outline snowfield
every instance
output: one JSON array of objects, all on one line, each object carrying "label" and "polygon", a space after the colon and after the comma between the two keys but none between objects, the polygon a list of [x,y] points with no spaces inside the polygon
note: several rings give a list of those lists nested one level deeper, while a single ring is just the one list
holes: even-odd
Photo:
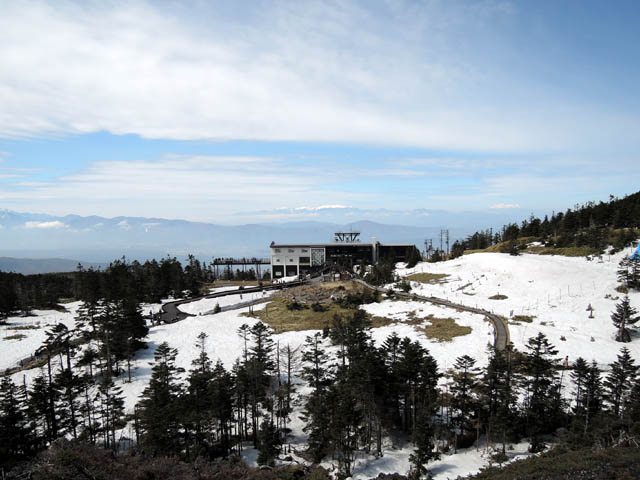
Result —
[{"label": "snowfield", "polygon": [[[487,362],[486,354],[488,344],[493,344],[493,328],[490,323],[485,321],[485,316],[466,312],[458,312],[451,309],[425,302],[415,301],[395,301],[385,300],[378,303],[363,305],[362,309],[375,316],[385,317],[397,320],[396,324],[374,329],[372,334],[377,345],[381,345],[394,331],[401,337],[408,337],[419,342],[430,351],[431,355],[436,359],[441,370],[444,371],[451,367],[456,358],[461,355],[467,354],[478,360],[477,366],[484,366]],[[420,318],[424,318],[430,315],[437,317],[449,317],[454,319],[458,325],[471,327],[472,333],[456,337],[450,342],[439,342],[428,338],[414,327],[402,322],[409,319],[410,313]],[[423,325],[429,325],[428,320],[424,320]]]},{"label": "snowfield", "polygon": [[[397,273],[403,277],[416,273],[439,273],[448,275],[444,283],[428,284],[411,282],[413,292],[420,295],[441,297],[460,304],[482,308],[508,318],[511,340],[517,349],[524,350],[528,339],[543,332],[557,348],[560,356],[572,362],[580,356],[591,362],[593,358],[602,368],[614,361],[622,346],[628,347],[634,358],[640,359],[640,338],[637,334],[631,343],[625,345],[615,341],[615,330],[610,317],[616,305],[624,295],[615,291],[618,284],[616,274],[619,260],[634,253],[631,247],[615,255],[606,255],[600,260],[587,260],[583,257],[569,257],[526,254],[515,256],[499,253],[480,253],[467,255],[451,261],[436,263],[420,263],[413,269],[400,268]],[[633,306],[640,310],[640,292],[630,292],[629,297]],[[524,321],[514,322],[513,316],[533,316],[531,323]],[[499,295],[508,296],[503,300],[493,300],[488,297]],[[589,318],[588,305],[593,307],[593,318]]]},{"label": "snowfield", "polygon": [[[563,357],[567,356],[572,363],[579,355],[588,360],[595,359],[603,368],[613,361],[623,345],[614,341],[615,330],[609,317],[622,295],[615,291],[617,266],[623,255],[630,255],[632,248],[621,253],[598,260],[552,256],[523,255],[514,257],[507,254],[491,253],[472,254],[450,261],[433,264],[420,262],[414,269],[399,268],[398,273],[403,276],[419,273],[448,274],[443,283],[433,284],[411,283],[413,293],[444,298],[457,303],[485,309],[509,318],[510,339],[518,349],[524,349],[528,338],[542,332],[547,335]],[[243,344],[236,331],[243,324],[253,325],[258,320],[241,315],[249,310],[244,308],[206,315],[216,306],[235,305],[263,294],[238,294],[216,299],[205,299],[179,306],[182,311],[196,315],[177,323],[152,327],[147,340],[149,349],[138,351],[130,384],[125,373],[117,381],[126,396],[126,410],[131,411],[149,381],[155,348],[163,342],[178,350],[176,364],[185,370],[185,378],[197,353],[196,340],[201,331],[208,335],[207,348],[212,361],[221,360],[228,370],[242,354]],[[473,356],[480,367],[487,364],[487,345],[493,343],[493,328],[481,315],[459,311],[420,301],[384,300],[361,307],[372,315],[390,318],[393,324],[372,330],[373,339],[380,345],[393,332],[421,342],[437,360],[441,373],[450,368],[457,357],[466,354]],[[0,370],[13,366],[21,359],[33,354],[45,338],[45,331],[60,321],[72,329],[79,302],[66,305],[68,312],[35,311],[36,317],[11,317],[6,326],[0,326]],[[383,457],[377,459],[360,453],[354,470],[353,479],[368,479],[383,473],[407,473],[412,446],[408,444],[386,449]],[[489,463],[489,454],[480,444],[480,449],[470,448],[453,455],[446,455],[429,465],[435,479],[443,480],[476,472]],[[428,316],[453,318],[459,325],[471,327],[472,332],[444,343],[428,339],[415,323],[416,318],[425,319],[421,325],[428,325]],[[299,418],[302,401],[296,401],[296,409],[291,417],[292,447],[299,451],[304,450],[306,438]],[[287,344],[298,349],[314,330],[273,335],[281,347]],[[14,383],[29,382],[40,373],[36,369],[13,374]],[[636,361],[640,360],[640,336],[636,334],[628,347]],[[521,443],[508,452],[511,457],[526,455],[527,443]],[[242,454],[248,463],[255,463],[256,451],[248,447]],[[631,293],[631,304],[640,310],[640,293]],[[299,379],[295,379],[297,394],[304,394],[307,386]],[[531,323],[524,321],[512,323],[515,315],[533,316]],[[161,305],[145,305],[142,310],[157,312]],[[8,335],[25,334],[23,340],[5,340]],[[40,326],[38,329],[10,330],[29,325]],[[489,299],[496,294],[508,296],[502,300]],[[592,319],[586,309],[589,304],[594,308]],[[332,468],[329,458],[322,465]],[[254,310],[265,308],[260,303]],[[294,460],[303,460],[294,454]]]},{"label": "snowfield", "polygon": [[276,291],[264,291],[259,293],[240,293],[236,295],[231,295],[215,298],[207,298],[185,304],[179,305],[178,309],[183,312],[193,315],[199,315],[211,312],[213,312],[217,304],[222,308],[264,298],[266,298],[274,293]]},{"label": "snowfield", "polygon": [[[33,316],[21,317],[11,317],[7,320],[6,325],[0,325],[0,372],[15,365],[20,361],[32,355],[43,343],[46,338],[46,332],[60,322],[70,329],[75,328],[75,318],[80,302],[74,302],[66,305],[68,312],[61,312],[53,310],[32,310]],[[19,339],[6,339],[16,335],[25,336]]]}]

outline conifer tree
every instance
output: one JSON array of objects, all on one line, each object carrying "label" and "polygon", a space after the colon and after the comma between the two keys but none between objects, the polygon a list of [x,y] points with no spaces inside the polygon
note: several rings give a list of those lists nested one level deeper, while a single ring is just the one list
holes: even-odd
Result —
[{"label": "conifer tree", "polygon": [[517,416],[515,404],[516,400],[516,392],[513,368],[511,359],[513,355],[513,347],[511,343],[502,351],[490,346],[490,357],[480,388],[482,403],[485,409],[485,421],[489,441],[494,441],[494,436],[501,441],[503,454],[505,453],[508,436],[515,430]]},{"label": "conifer tree", "polygon": [[556,357],[557,351],[544,334],[540,332],[536,337],[530,338],[527,344],[527,354],[524,365],[524,372],[526,376],[524,383],[526,390],[525,408],[528,433],[530,437],[530,448],[532,452],[540,451],[544,446],[539,436],[553,426],[553,396],[557,387],[554,383],[556,378],[555,369],[557,362]]},{"label": "conifer tree", "polygon": [[3,378],[0,387],[0,470],[9,468],[21,460],[29,458],[34,452],[35,443],[33,437],[32,426],[27,418],[24,387],[17,387],[8,376]]},{"label": "conifer tree", "polygon": [[142,432],[142,444],[148,453],[153,454],[166,455],[177,454],[180,450],[180,416],[178,400],[182,392],[178,379],[178,374],[183,372],[183,369],[176,367],[175,362],[178,350],[170,348],[167,342],[162,342],[155,351],[151,377],[148,387],[144,391],[139,403],[140,425]]},{"label": "conifer tree", "polygon": [[316,333],[313,337],[307,336],[303,347],[302,360],[303,364],[302,375],[309,385],[311,392],[306,398],[302,418],[305,422],[304,432],[308,434],[308,448],[314,462],[319,463],[328,452],[330,441],[330,406],[328,400],[328,389],[331,382],[331,369],[329,365],[329,357],[323,347],[321,333]]},{"label": "conifer tree", "polygon": [[624,413],[624,405],[628,395],[635,382],[638,370],[634,360],[631,356],[630,351],[625,347],[623,347],[617,357],[617,360],[611,364],[609,373],[604,382],[604,386],[606,390],[606,398],[612,414],[617,417],[622,417]]},{"label": "conifer tree", "polygon": [[631,288],[631,276],[630,259],[625,255],[620,261],[618,265],[617,274],[618,281],[622,283],[626,288]]},{"label": "conifer tree", "polygon": [[340,366],[336,376],[336,381],[332,384],[328,398],[331,415],[331,425],[330,429],[331,441],[331,449],[333,453],[333,458],[338,462],[338,473],[341,478],[347,478],[351,476],[356,453],[358,449],[358,442],[363,416],[353,388],[346,380],[345,367]]},{"label": "conifer tree", "polygon": [[103,445],[108,449],[118,452],[118,444],[116,440],[116,431],[125,426],[124,415],[124,399],[121,388],[116,386],[110,376],[104,376],[98,386],[96,398],[101,419],[100,430],[102,434]]},{"label": "conifer tree", "polygon": [[637,316],[637,310],[630,305],[630,301],[628,296],[625,296],[620,303],[617,304],[614,311],[611,316],[612,321],[617,330],[616,337],[616,341],[627,343],[631,341],[631,336],[628,328],[631,327],[640,320],[640,316]]},{"label": "conifer tree", "polygon": [[206,341],[207,337],[206,333],[202,332],[197,337],[196,347],[199,351],[198,355],[192,362],[192,369],[189,374],[188,381],[188,395],[186,396],[184,417],[189,425],[187,429],[192,428],[194,432],[194,444],[196,450],[192,452],[195,457],[201,452],[208,448],[208,441],[211,437],[213,427],[211,420],[213,404],[212,403],[211,393],[213,377],[213,372],[212,365],[206,350]]},{"label": "conifer tree", "polygon": [[272,420],[268,418],[265,418],[260,426],[258,446],[258,450],[259,454],[256,462],[260,465],[264,465],[273,466],[277,457],[280,452],[281,444],[280,432]]},{"label": "conifer tree", "polygon": [[82,380],[71,367],[64,370],[61,370],[56,374],[54,382],[59,393],[61,404],[58,410],[61,416],[61,427],[76,440],[78,437],[78,427],[80,420],[78,415],[79,403],[79,397],[82,385]]},{"label": "conifer tree", "polygon": [[440,455],[437,450],[434,440],[435,436],[435,431],[432,421],[427,412],[423,412],[420,416],[417,422],[413,437],[413,442],[415,446],[414,452],[408,457],[411,465],[409,473],[409,479],[414,480],[418,480],[429,476],[429,472],[427,465],[430,461],[439,459]]},{"label": "conifer tree", "polygon": [[571,378],[575,387],[574,393],[575,397],[573,410],[575,414],[583,414],[586,408],[586,399],[585,392],[587,384],[587,379],[589,375],[589,364],[580,356],[574,363],[572,367],[572,371],[570,375]]},{"label": "conifer tree", "polygon": [[267,394],[267,390],[270,385],[270,375],[273,371],[275,367],[273,356],[275,345],[268,327],[260,321],[250,328],[251,346],[248,359],[244,366],[248,379],[248,397],[251,408],[252,426],[252,430],[254,445],[257,449],[258,439],[258,432],[260,424],[261,406],[265,407],[268,411],[273,412],[273,406]]},{"label": "conifer tree", "polygon": [[454,418],[454,422],[463,437],[471,428],[471,414],[476,408],[476,401],[475,390],[478,384],[477,378],[478,374],[478,370],[475,366],[475,360],[467,354],[457,358],[454,365],[453,383],[451,387],[452,399],[451,405],[453,409],[457,411],[458,415]]},{"label": "conifer tree", "polygon": [[216,364],[213,370],[212,380],[210,384],[209,394],[211,405],[213,418],[217,423],[216,434],[216,438],[220,443],[221,454],[226,457],[231,449],[231,438],[232,424],[234,419],[233,408],[234,408],[233,401],[235,390],[235,386],[233,377],[224,367],[220,359]]}]

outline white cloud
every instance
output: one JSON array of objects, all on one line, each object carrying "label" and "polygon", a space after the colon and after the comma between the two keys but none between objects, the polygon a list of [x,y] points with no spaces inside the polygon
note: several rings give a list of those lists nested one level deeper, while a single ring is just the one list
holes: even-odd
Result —
[{"label": "white cloud", "polygon": [[305,206],[299,207],[295,207],[294,210],[299,211],[317,211],[328,210],[345,209],[352,208],[352,207],[341,205],[320,205],[322,206],[313,207]]},{"label": "white cloud", "polygon": [[490,207],[492,209],[515,209],[520,208],[520,204],[514,204],[498,203],[500,204],[495,204]]},{"label": "white cloud", "polygon": [[63,222],[57,221],[40,222],[36,221],[27,221],[24,226],[24,228],[29,229],[53,229],[68,228],[68,225],[64,224]]},{"label": "white cloud", "polygon": [[[303,206],[301,212],[334,211],[342,208],[355,199],[367,198],[370,194],[335,190],[330,187],[332,175],[327,176],[321,166],[314,167],[302,166],[283,160],[261,157],[168,155],[156,161],[118,161],[96,162],[79,172],[60,177],[54,182],[41,185],[23,186],[20,190],[2,191],[0,197],[7,205],[14,205],[20,208],[57,214],[77,213],[83,215],[97,214],[116,217],[123,214],[148,217],[183,218],[192,220],[219,221],[234,217],[235,212],[255,209],[256,205],[272,210],[300,199],[310,202],[311,206]],[[325,204],[327,198],[336,199],[336,204]]]},{"label": "white cloud", "polygon": [[[592,109],[581,102],[571,104],[563,94],[550,97],[544,86],[526,76],[516,79],[509,75],[510,64],[494,65],[500,57],[469,39],[487,38],[488,25],[506,25],[503,31],[491,28],[492,47],[511,48],[502,36],[508,34],[516,7],[506,8],[507,2],[490,1],[461,4],[442,2],[333,3],[329,2],[250,2],[233,8],[224,3],[198,2],[196,7],[149,1],[78,4],[61,0],[57,2],[5,2],[0,22],[0,99],[0,137],[104,131],[120,134],[136,133],[148,138],[337,141],[501,150],[520,148],[535,150],[584,143],[584,138],[628,138],[638,130],[638,118]],[[536,109],[528,99],[537,97],[548,99]]]},{"label": "white cloud", "polygon": [[125,220],[121,220],[123,221],[118,222],[117,226],[121,229],[124,230],[131,230],[132,228],[130,224]]}]

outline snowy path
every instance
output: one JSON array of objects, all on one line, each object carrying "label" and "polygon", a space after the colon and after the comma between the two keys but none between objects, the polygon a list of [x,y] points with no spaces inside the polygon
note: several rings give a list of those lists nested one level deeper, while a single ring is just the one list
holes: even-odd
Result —
[{"label": "snowy path", "polygon": [[[257,293],[270,290],[278,290],[303,285],[303,281],[283,283],[269,286],[253,287],[240,290],[225,290],[206,295],[183,300],[174,301],[163,304],[160,319],[161,322],[167,324],[182,320],[192,315],[179,310],[178,307],[182,305],[207,299],[218,298],[231,295]],[[240,304],[238,308],[245,306],[245,304]]]},{"label": "snowy path", "polygon": [[[403,292],[393,291],[397,296],[409,299],[414,299],[426,301],[438,305],[461,310],[486,316],[490,320],[494,327],[494,347],[499,350],[504,350],[510,341],[510,335],[508,326],[506,322],[503,318],[488,311],[474,307],[470,307],[433,296],[427,297]],[[370,289],[385,293],[385,288],[373,286],[361,280],[357,279],[354,281]]]}]

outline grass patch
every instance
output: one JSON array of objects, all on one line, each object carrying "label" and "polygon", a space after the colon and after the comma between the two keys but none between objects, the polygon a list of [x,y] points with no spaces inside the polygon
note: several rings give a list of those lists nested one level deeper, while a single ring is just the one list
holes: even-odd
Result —
[{"label": "grass patch", "polygon": [[570,478],[609,479],[624,479],[639,478],[640,472],[640,450],[636,447],[623,447],[595,450],[591,448],[584,448],[576,450],[568,450],[564,447],[558,446],[540,455],[516,461],[502,468],[491,466],[484,469],[479,473],[468,478],[478,480],[509,480],[513,479],[526,480],[546,479],[557,480]]},{"label": "grass patch", "polygon": [[426,319],[432,324],[422,327],[417,327],[418,330],[424,333],[428,338],[433,339],[439,342],[450,342],[454,337],[463,336],[471,333],[472,331],[471,327],[458,325],[453,318],[441,318],[430,316]]},{"label": "grass patch", "polygon": [[[263,309],[254,312],[253,317],[248,313],[244,313],[241,315],[259,319],[264,323],[270,326],[276,334],[292,331],[321,330],[330,326],[334,315],[353,315],[354,310],[341,307],[337,303],[333,302],[324,305],[322,311],[312,309],[310,305],[306,305],[299,309],[291,309],[290,306],[292,302],[285,298],[280,297],[268,302]],[[374,317],[375,321],[372,319],[374,327],[387,325],[393,322],[388,319],[382,319],[382,317]]]},{"label": "grass patch", "polygon": [[391,325],[395,323],[398,323],[398,321],[385,317],[374,316],[370,318],[371,326],[373,328],[377,328],[386,326]]},{"label": "grass patch", "polygon": [[620,285],[615,288],[615,291],[623,294],[627,294],[629,291],[627,287],[623,285]]},{"label": "grass patch", "polygon": [[448,274],[434,273],[416,273],[406,277],[406,280],[414,281],[427,284],[441,284],[447,282],[446,278],[450,276]]},{"label": "grass patch", "polygon": [[63,304],[67,304],[75,302],[77,300],[74,298],[60,298],[59,300],[58,298],[58,303]]},{"label": "grass patch", "polygon": [[536,317],[535,316],[523,315],[515,315],[512,319],[512,323],[523,323],[521,322],[528,323],[532,323],[533,321]]},{"label": "grass patch", "polygon": [[543,249],[537,252],[538,254],[543,255],[558,255],[570,257],[585,257],[589,255],[596,255],[600,253],[600,250],[589,247],[567,247],[557,248],[543,247]]},{"label": "grass patch", "polygon": [[508,296],[500,294],[498,294],[488,297],[489,299],[494,300],[503,300],[508,299]]},{"label": "grass patch", "polygon": [[20,325],[18,326],[8,327],[7,330],[17,331],[26,330],[30,330],[39,329],[42,327],[39,325]]},{"label": "grass patch", "polygon": [[21,340],[27,337],[23,334],[15,334],[13,335],[12,335],[4,337],[4,340]]},{"label": "grass patch", "polygon": [[[571,257],[585,257],[589,255],[596,255],[601,253],[600,250],[589,247],[546,247],[541,245],[527,246],[530,242],[541,240],[536,237],[522,237],[517,240],[519,248],[528,253],[543,255],[557,255]],[[464,251],[465,255],[476,253],[497,253],[504,252],[509,246],[509,242],[501,242],[485,249],[469,250]]]}]

